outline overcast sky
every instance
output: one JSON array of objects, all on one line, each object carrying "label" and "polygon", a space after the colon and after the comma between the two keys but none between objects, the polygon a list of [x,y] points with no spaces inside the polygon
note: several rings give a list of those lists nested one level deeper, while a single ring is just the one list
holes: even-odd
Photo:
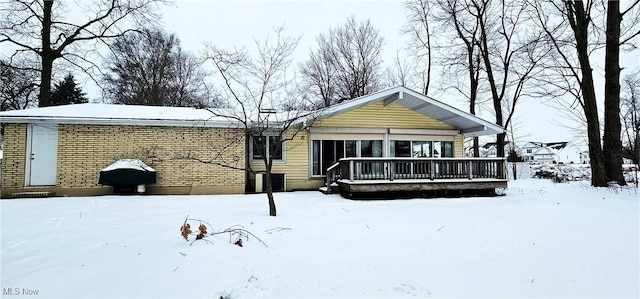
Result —
[{"label": "overcast sky", "polygon": [[[246,46],[250,48],[254,46],[254,39],[263,40],[268,34],[273,33],[273,28],[283,25],[288,29],[288,34],[292,36],[303,35],[295,55],[296,64],[306,59],[310,50],[316,47],[315,39],[319,34],[328,32],[329,28],[343,24],[349,16],[354,15],[358,21],[370,19],[373,26],[378,29],[385,39],[384,53],[385,65],[389,66],[397,50],[405,47],[406,39],[399,30],[405,23],[405,11],[401,1],[216,1],[178,0],[175,7],[169,7],[163,10],[163,22],[166,30],[177,34],[184,48],[197,53],[203,49],[202,43],[206,41],[224,48],[229,48]],[[557,124],[568,123],[557,110],[536,100],[522,101],[517,109],[517,123],[522,136],[528,140],[545,141],[574,140],[576,135],[570,130]],[[454,99],[447,95],[434,95],[437,99],[466,111],[468,110],[461,98]],[[637,57],[630,67],[637,70],[639,64]],[[597,65],[595,69],[596,75],[603,72]],[[484,115],[487,120],[493,121],[492,116]]]},{"label": "overcast sky", "polygon": [[[203,49],[203,42],[209,42],[219,47],[230,49],[245,46],[250,49],[255,46],[254,39],[263,40],[277,27],[284,26],[290,36],[302,36],[294,56],[294,64],[307,60],[310,49],[316,49],[316,38],[319,34],[328,32],[329,28],[344,24],[347,18],[352,15],[359,21],[369,19],[385,40],[383,56],[385,68],[390,65],[398,49],[406,48],[406,37],[401,34],[400,29],[405,23],[405,11],[401,1],[279,1],[232,1],[176,0],[175,5],[162,8],[162,25],[167,32],[175,33],[181,41],[182,48],[198,55]],[[527,140],[542,141],[576,140],[574,132],[556,123],[567,123],[557,110],[546,105],[538,99],[530,99],[520,103],[517,109],[516,117],[521,137]],[[438,80],[432,80],[432,97],[468,112],[464,99],[457,95],[438,94],[436,89],[440,88]],[[639,51],[622,56],[621,66],[627,70],[635,70],[640,68]],[[604,61],[602,59],[594,67],[598,95],[602,103],[603,87],[602,78]],[[82,74],[76,75],[85,84],[84,89],[93,100],[100,97],[98,90],[89,80],[82,80]],[[493,116],[485,114],[483,118],[494,122]],[[437,71],[432,75],[439,75]]]}]

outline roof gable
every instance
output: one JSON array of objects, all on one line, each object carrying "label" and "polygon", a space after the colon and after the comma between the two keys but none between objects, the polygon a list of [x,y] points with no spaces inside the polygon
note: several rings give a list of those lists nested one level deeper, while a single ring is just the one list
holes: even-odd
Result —
[{"label": "roof gable", "polygon": [[361,97],[347,102],[326,108],[316,113],[317,120],[320,120],[351,111],[376,102],[382,102],[384,107],[389,107],[395,104],[402,106],[410,110],[460,130],[464,134],[469,137],[502,133],[504,129],[497,125],[443,103],[402,86],[398,86]]},{"label": "roof gable", "polygon": [[360,128],[375,127],[411,129],[440,129],[444,130],[457,129],[452,126],[419,113],[397,104],[393,104],[386,106],[380,101],[370,103],[366,105],[346,112],[321,119],[316,125],[324,127],[356,127]]}]

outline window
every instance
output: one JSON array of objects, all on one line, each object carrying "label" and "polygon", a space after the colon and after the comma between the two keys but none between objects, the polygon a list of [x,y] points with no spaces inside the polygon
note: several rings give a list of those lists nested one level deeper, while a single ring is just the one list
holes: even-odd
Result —
[{"label": "window", "polygon": [[312,140],[311,156],[312,158],[311,164],[312,170],[312,175],[318,176],[326,174],[326,169],[338,162],[341,158],[348,157],[382,157],[382,140],[364,140],[360,141],[354,140]]},{"label": "window", "polygon": [[432,146],[431,148],[432,142],[430,141],[414,141],[412,147],[412,157],[420,157],[425,158],[432,157]]},{"label": "window", "polygon": [[394,157],[411,157],[411,141],[392,141],[390,145],[391,146],[390,151],[391,156]]},{"label": "window", "polygon": [[281,138],[278,136],[252,136],[252,160],[261,160],[265,154],[268,158],[272,154],[271,158],[275,161],[278,160],[283,161],[283,149],[285,146],[284,142],[281,145]]},{"label": "window", "polygon": [[453,142],[449,141],[391,141],[390,153],[392,157],[403,157],[426,158],[432,157],[436,158],[445,157],[454,157],[454,153]]},{"label": "window", "polygon": [[349,156],[355,154],[355,141],[331,140],[313,140],[312,145],[312,173],[315,175],[322,175],[326,174],[326,169],[333,165],[346,155]]},{"label": "window", "polygon": [[360,141],[361,144],[360,157],[382,157],[382,140],[364,140]]},{"label": "window", "polygon": [[453,142],[447,141],[443,142],[441,142],[441,149],[442,157],[454,157],[454,155]]}]

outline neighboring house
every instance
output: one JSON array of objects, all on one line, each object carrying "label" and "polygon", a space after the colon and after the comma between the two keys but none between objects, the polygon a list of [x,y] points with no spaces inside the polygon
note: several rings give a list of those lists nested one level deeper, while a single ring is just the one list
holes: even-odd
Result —
[{"label": "neighboring house", "polygon": [[[209,111],[203,109],[92,104],[79,104],[0,113],[0,121],[5,127],[5,148],[2,166],[2,197],[16,192],[47,191],[60,195],[89,195],[110,193],[112,189],[98,184],[99,171],[116,160],[126,158],[139,159],[157,171],[157,182],[146,189],[151,194],[206,194],[256,192],[262,191],[264,164],[258,151],[254,151],[254,142],[251,132],[245,132],[238,124],[223,117],[213,117]],[[325,184],[331,167],[342,158],[358,168],[351,170],[351,179],[367,170],[371,179],[375,173],[400,178],[421,177],[460,179],[460,188],[506,187],[502,159],[483,160],[481,165],[463,157],[463,138],[496,134],[505,131],[501,127],[401,86],[381,91],[321,110],[307,117],[296,120],[281,151],[273,155],[274,190],[316,190]],[[201,163],[193,159],[210,160],[216,157],[235,167],[225,167],[215,163]],[[473,184],[470,179],[478,177],[489,183],[489,175],[496,178],[493,185]],[[279,136],[266,136],[268,143],[275,142]],[[250,167],[257,175],[244,171]],[[442,188],[435,184],[431,188]],[[378,180],[375,185],[382,186]]]},{"label": "neighboring house", "polygon": [[523,153],[523,157],[525,161],[533,163],[550,164],[556,163],[569,164],[589,164],[589,156],[588,151],[586,151],[580,146],[574,143],[568,142],[550,142],[546,143],[540,142],[528,142],[522,147]]},{"label": "neighboring house", "polygon": [[[497,143],[495,142],[489,142],[481,146],[479,150],[480,152],[480,157],[497,157]],[[512,148],[513,147],[517,154],[521,156],[522,155],[522,151],[520,147],[516,144],[514,145],[509,141],[505,141],[504,150],[505,156],[508,156]],[[474,148],[470,148],[471,154]]]},{"label": "neighboring house", "polygon": [[565,146],[560,149],[556,151],[556,155],[555,160],[557,163],[568,164],[588,164],[589,162],[588,151],[586,151],[581,147],[574,143],[568,142]]}]

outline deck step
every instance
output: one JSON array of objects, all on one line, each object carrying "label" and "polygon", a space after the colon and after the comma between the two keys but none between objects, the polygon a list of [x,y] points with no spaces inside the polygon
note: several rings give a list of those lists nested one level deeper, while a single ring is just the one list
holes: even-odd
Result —
[{"label": "deck step", "polygon": [[327,191],[327,187],[325,186],[321,186],[323,187],[318,188],[318,191],[322,192],[324,194],[334,194],[338,193],[338,187],[331,187],[331,192]]},{"label": "deck step", "polygon": [[45,191],[36,191],[32,192],[22,192],[12,193],[11,196],[13,198],[40,198],[49,197],[54,195],[54,193]]}]

